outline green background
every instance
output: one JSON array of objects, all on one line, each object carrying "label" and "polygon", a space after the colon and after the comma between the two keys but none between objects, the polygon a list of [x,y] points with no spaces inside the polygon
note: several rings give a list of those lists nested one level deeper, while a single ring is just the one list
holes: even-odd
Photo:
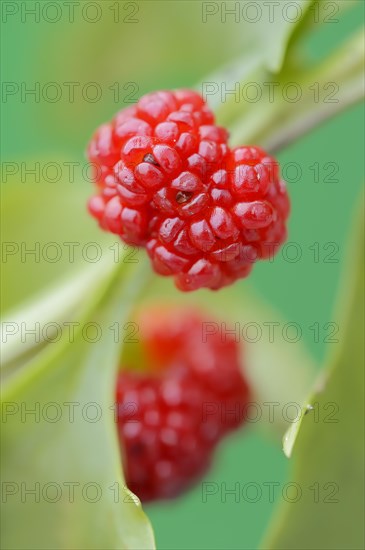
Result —
[{"label": "green background", "polygon": [[[116,110],[123,107],[123,96],[132,89],[122,90],[126,83],[135,82],[137,87],[136,98],[150,90],[193,86],[221,65],[243,53],[245,22],[235,22],[230,18],[223,24],[217,15],[202,23],[200,1],[138,1],[137,23],[114,22],[109,6],[114,2],[97,2],[102,10],[101,20],[94,23],[83,21],[79,9],[75,11],[75,22],[69,23],[65,8],[60,22],[36,22],[31,15],[23,23],[19,12],[3,23],[2,80],[20,85],[39,82],[41,91],[45,83],[56,82],[63,88],[61,100],[52,104],[41,97],[39,103],[29,96],[23,101],[19,93],[2,99],[3,122],[2,135],[3,160],[9,162],[54,162],[73,161],[85,164],[84,150],[91,134],[97,125],[113,116]],[[286,262],[280,254],[273,264],[263,263],[255,267],[251,282],[289,321],[299,322],[303,329],[303,339],[316,359],[322,361],[328,350],[322,336],[317,344],[309,328],[314,322],[325,323],[331,321],[340,276],[346,258],[345,246],[363,178],[362,158],[364,147],[363,106],[356,106],[320,127],[278,155],[281,163],[295,162],[302,172],[299,181],[287,184],[293,205],[288,239],[299,245],[303,255],[297,263]],[[214,466],[204,481],[226,484],[227,489],[234,488],[234,484],[280,482],[275,501],[270,503],[267,492],[254,504],[228,494],[225,503],[218,493],[202,503],[202,485],[198,486],[184,497],[172,503],[145,506],[146,511],[152,522],[159,549],[189,549],[257,548],[280,496],[282,486],[288,481],[288,461],[282,452],[280,439],[253,425],[246,428],[246,434],[235,434],[218,451]],[[361,24],[364,2],[359,2],[353,10],[340,15],[338,23],[323,25],[320,38],[315,27],[308,41],[308,49],[320,56]],[[18,304],[35,288],[45,282],[37,276],[43,265],[33,265],[32,280],[10,260],[4,270],[4,284],[11,278],[19,283],[18,291],[3,297],[7,307]],[[29,177],[19,188],[19,239],[23,238],[21,228],[23,216],[32,219],[32,212],[27,210],[26,193],[32,192]],[[97,82],[103,91],[100,100],[93,104],[80,97],[80,89],[89,82]],[[92,190],[77,168],[78,182],[49,183],[51,201],[53,188],[63,184],[80,186],[80,197],[86,197]],[[66,265],[46,266],[45,281],[50,282],[75,266]],[[94,223],[87,217],[82,204],[76,204],[73,212],[64,212],[65,216],[79,216],[92,232]],[[323,246],[330,242],[337,246],[336,263],[325,263]],[[325,182],[325,164],[330,162],[338,164],[337,182]],[[63,82],[79,82],[74,103],[69,101]],[[109,86],[119,82],[121,101],[116,104]],[[310,247],[319,242],[320,262],[315,262]],[[314,181],[312,166],[317,161],[320,167],[319,182]],[[121,19],[133,10],[121,8]],[[246,282],[240,282],[243,293]]]}]

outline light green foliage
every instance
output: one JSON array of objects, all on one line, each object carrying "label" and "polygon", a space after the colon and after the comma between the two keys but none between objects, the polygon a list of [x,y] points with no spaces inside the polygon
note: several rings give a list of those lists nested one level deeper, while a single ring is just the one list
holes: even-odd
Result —
[{"label": "light green foliage", "polygon": [[342,309],[345,313],[341,315],[339,321],[343,330],[343,337],[329,363],[315,391],[306,402],[313,407],[303,418],[298,430],[293,430],[285,436],[284,447],[293,459],[291,478],[303,495],[296,503],[284,502],[263,545],[264,549],[346,549],[362,549],[364,545],[363,521],[364,517],[364,389],[364,350],[363,346],[364,324],[363,308],[364,300],[364,244],[362,223],[360,227],[360,238],[355,239],[357,248],[349,258],[351,270],[344,286]]}]

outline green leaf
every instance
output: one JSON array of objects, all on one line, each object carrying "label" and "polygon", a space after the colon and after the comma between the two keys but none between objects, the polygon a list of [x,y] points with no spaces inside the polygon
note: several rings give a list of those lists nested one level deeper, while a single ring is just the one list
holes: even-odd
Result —
[{"label": "green leaf", "polygon": [[[295,32],[299,32],[309,8],[313,4],[313,0],[300,0],[294,7],[297,13],[293,21],[288,14],[283,14],[287,7],[281,8],[280,6],[267,3],[262,7],[257,4],[253,6],[251,2],[241,2],[239,6],[241,11],[239,15],[242,16],[241,49],[245,53],[206,77],[198,87],[206,94],[211,107],[214,111],[220,124],[227,126],[241,120],[244,115],[252,110],[256,111],[257,105],[243,101],[237,101],[237,96],[233,93],[224,93],[224,89],[228,91],[241,90],[248,83],[254,83],[266,82],[282,69],[290,38]],[[253,22],[255,18],[254,10],[257,10],[257,21]],[[222,4],[222,18],[225,8]],[[217,86],[220,93],[215,91]]]},{"label": "green leaf", "polygon": [[[2,515],[3,519],[2,546],[9,549],[26,548],[82,548],[105,549],[134,548],[149,549],[154,547],[152,530],[137,499],[124,486],[114,420],[114,383],[123,334],[117,338],[110,326],[117,322],[122,326],[147,274],[143,264],[134,269],[122,265],[97,292],[98,300],[84,318],[78,317],[79,324],[72,338],[66,331],[59,342],[47,346],[26,369],[10,380],[3,390],[2,411],[3,415],[2,474],[3,486]],[[89,322],[98,327],[98,338],[92,342],[95,332],[87,336],[83,329]]]},{"label": "green leaf", "polygon": [[299,428],[286,435],[285,447],[288,455],[292,451],[292,479],[302,491],[302,497],[295,503],[283,502],[274,523],[262,546],[266,549],[316,549],[320,548],[345,549],[364,549],[363,521],[364,517],[364,374],[363,370],[364,360],[363,338],[364,332],[364,267],[363,256],[364,246],[363,223],[360,224],[361,238],[356,240],[357,249],[349,256],[348,263],[351,267],[351,274],[344,286],[344,300],[342,304],[345,313],[342,317],[343,338],[339,344],[336,355],[331,357],[328,368],[320,380],[316,390],[306,402],[311,407],[303,417]]},{"label": "green leaf", "polygon": [[[116,268],[109,256],[104,262],[91,266],[70,278],[63,284],[59,284],[52,287],[47,287],[43,293],[37,295],[35,299],[26,306],[10,312],[2,319],[1,330],[2,352],[2,361],[1,368],[5,376],[12,370],[19,367],[21,363],[29,359],[29,355],[33,355],[48,342],[56,341],[58,337],[57,328],[65,322],[71,322],[76,312],[80,313],[85,305],[89,307],[89,302],[94,300],[97,293],[96,289],[106,280],[110,279],[110,273]],[[31,331],[37,324],[42,327],[36,337],[26,333],[22,326]],[[48,325],[55,330],[43,330]],[[90,299],[85,299],[88,292]]]},{"label": "green leaf", "polygon": [[[22,182],[22,164],[7,166],[16,173],[8,178],[1,191],[2,229],[2,285],[6,290],[2,296],[2,378],[11,376],[33,358],[52,338],[57,337],[51,327],[74,321],[74,316],[89,308],[98,291],[115,267],[117,261],[128,262],[126,247],[111,235],[101,231],[94,220],[87,214],[86,203],[91,191],[90,183],[78,178],[85,170],[86,164],[74,163],[53,157],[54,160],[28,161],[26,167],[39,167],[36,172],[47,177],[32,177]],[[61,180],[53,183],[48,179],[58,171],[62,174]],[[70,164],[76,165],[74,173],[67,170]],[[38,326],[37,335],[27,333]]]},{"label": "green leaf", "polygon": [[269,86],[262,86],[265,91],[264,96],[260,102],[260,115],[256,107],[251,108],[243,117],[238,118],[231,128],[232,142],[236,144],[244,142],[260,143],[264,147],[273,152],[290,145],[297,139],[325,121],[358,102],[364,97],[364,90],[363,71],[365,56],[363,45],[364,41],[364,28],[346,41],[346,43],[320,64],[306,66],[297,62],[295,67],[287,65],[279,75],[266,74],[266,82],[275,84],[277,90],[283,90],[290,82],[294,83],[296,92],[300,95],[300,100],[293,102],[288,101],[280,94],[278,100],[270,101],[268,93]]},{"label": "green leaf", "polygon": [[[282,68],[289,41],[294,32],[304,18],[308,10],[314,2],[311,0],[300,0],[290,7],[287,5],[282,6],[272,3],[266,3],[261,8],[259,4],[254,5],[253,8],[257,10],[257,16],[261,15],[255,23],[249,23],[245,25],[244,42],[246,51],[252,51],[262,55],[264,66],[274,73],[279,72]],[[247,8],[246,18],[250,21],[254,21],[255,15],[252,13],[252,2],[247,1],[240,4],[242,12]],[[251,14],[249,6],[251,3]]]},{"label": "green leaf", "polygon": [[[350,35],[344,43],[323,59],[313,61],[303,52],[301,40],[310,27],[311,17],[308,15],[296,25],[291,25],[291,32],[285,25],[275,24],[262,31],[270,34],[271,30],[279,31],[274,40],[268,40],[264,43],[269,47],[272,63],[267,63],[265,56],[256,39],[250,40],[254,46],[252,52],[250,47],[246,48],[244,55],[205,78],[199,86],[214,110],[219,124],[229,127],[232,145],[238,145],[242,143],[257,143],[272,152],[282,149],[320,124],[358,102],[364,97],[363,69],[364,65],[363,29]],[[353,6],[353,2],[341,2],[338,7],[341,12]],[[320,6],[319,22],[325,17]],[[256,27],[261,33],[262,23]],[[310,2],[305,4],[307,10]]]},{"label": "green leaf", "polygon": [[[29,159],[23,163],[10,163],[13,170],[19,169],[13,176],[8,176],[7,181],[1,189],[1,200],[2,261],[2,286],[7,291],[2,294],[1,313],[24,307],[24,301],[34,301],[38,293],[40,300],[47,286],[53,287],[66,277],[71,277],[80,271],[100,265],[108,252],[108,247],[117,241],[115,237],[100,230],[95,221],[87,214],[86,203],[92,192],[92,185],[80,176],[85,173],[86,163],[73,162],[57,157],[34,160]],[[22,164],[31,169],[38,165],[39,178],[28,177],[25,182],[21,180]],[[52,183],[48,180],[57,173],[57,169],[61,175],[56,183]],[[69,175],[68,168],[70,164],[75,164],[74,175]],[[47,176],[43,179],[42,172]]]}]

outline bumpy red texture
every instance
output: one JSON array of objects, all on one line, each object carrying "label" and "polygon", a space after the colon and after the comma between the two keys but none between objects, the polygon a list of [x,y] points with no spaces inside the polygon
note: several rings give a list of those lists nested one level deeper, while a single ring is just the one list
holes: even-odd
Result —
[{"label": "bumpy red texture", "polygon": [[248,275],[255,261],[273,256],[286,238],[286,221],[289,211],[289,202],[285,184],[280,178],[278,163],[258,147],[246,146],[229,149],[227,131],[214,124],[214,116],[198,93],[186,89],[172,92],[164,91],[147,94],[140,99],[138,103],[119,112],[111,122],[100,127],[89,144],[88,155],[93,164],[97,193],[89,202],[89,209],[102,228],[118,235],[128,244],[146,247],[155,271],[162,275],[172,275],[178,288],[185,291],[201,288],[218,289]]},{"label": "bumpy red texture", "polygon": [[240,366],[240,348],[232,336],[219,329],[219,324],[207,323],[202,315],[191,310],[171,309],[164,312],[148,309],[138,322],[140,343],[147,361],[144,371],[128,370],[129,364],[119,374],[117,388],[118,431],[122,450],[127,486],[143,501],[175,497],[193,485],[206,471],[210,464],[214,448],[224,435],[244,423],[249,397],[249,390]]}]

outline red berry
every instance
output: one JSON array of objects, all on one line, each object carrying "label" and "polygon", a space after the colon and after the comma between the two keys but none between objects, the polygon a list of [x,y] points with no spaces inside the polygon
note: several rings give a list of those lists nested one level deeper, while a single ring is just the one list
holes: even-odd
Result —
[{"label": "red berry", "polygon": [[249,399],[249,390],[240,367],[239,346],[231,335],[218,329],[219,324],[207,321],[201,314],[191,310],[171,309],[165,311],[149,309],[138,319],[140,344],[146,363],[143,371],[125,370],[120,372],[117,383],[118,427],[127,485],[143,501],[174,497],[190,487],[209,468],[214,448],[223,436],[243,423]]},{"label": "red berry", "polygon": [[101,126],[90,144],[88,154],[94,164],[98,195],[89,202],[89,210],[103,228],[119,235],[128,243],[146,247],[155,270],[162,275],[173,275],[177,286],[182,290],[191,290],[203,287],[218,289],[248,275],[254,261],[272,256],[286,238],[286,222],[289,212],[289,201],[284,182],[280,180],[278,163],[259,147],[243,146],[230,150],[227,144],[228,136],[226,130],[214,125],[214,117],[198,93],[186,89],[173,92],[162,91],[144,95],[137,104],[118,113],[111,123]]}]

